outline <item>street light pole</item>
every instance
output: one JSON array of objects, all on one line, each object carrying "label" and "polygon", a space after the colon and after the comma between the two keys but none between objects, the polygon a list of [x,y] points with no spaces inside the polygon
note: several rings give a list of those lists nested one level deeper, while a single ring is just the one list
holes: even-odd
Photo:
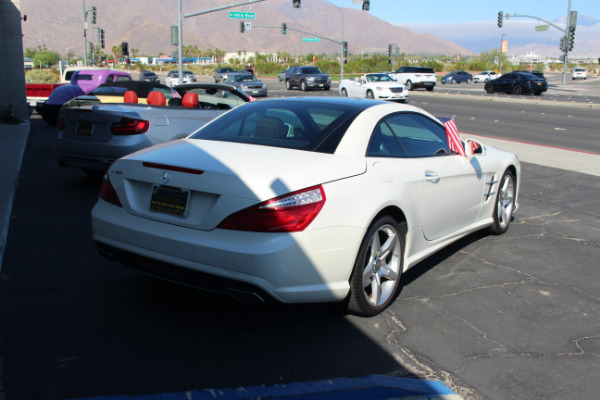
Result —
[{"label": "street light pole", "polygon": [[84,52],[84,66],[87,66],[87,48],[86,27],[86,15],[85,0],[82,0],[83,20],[83,38],[84,48],[83,46]]},{"label": "street light pole", "polygon": [[502,73],[502,57],[503,53],[504,37],[508,34],[502,34],[501,37],[500,53],[499,58],[499,66],[500,64],[499,70],[500,76]]},{"label": "street light pole", "polygon": [[341,42],[342,48],[340,58],[340,66],[341,64],[340,75],[341,75],[340,80],[344,80],[344,13],[343,8],[341,8],[335,5],[329,1],[325,0],[325,1],[339,10],[340,10],[341,14]]},{"label": "street light pole", "polygon": [[[566,85],[566,73],[568,66],[568,51],[566,51],[562,54],[564,54],[563,66],[562,81],[562,86],[565,87]],[[571,4],[571,0],[569,0],[568,3],[567,20],[566,18],[567,24],[567,26],[565,32],[565,37],[568,38],[570,33],[570,24]],[[566,45],[568,46],[568,42]]]}]

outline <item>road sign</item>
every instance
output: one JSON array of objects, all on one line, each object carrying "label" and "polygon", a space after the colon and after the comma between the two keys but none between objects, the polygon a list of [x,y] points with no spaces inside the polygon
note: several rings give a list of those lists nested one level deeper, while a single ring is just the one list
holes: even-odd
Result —
[{"label": "road sign", "polygon": [[245,30],[248,31],[250,31],[252,28],[252,23],[250,22],[244,22],[245,26]]},{"label": "road sign", "polygon": [[232,19],[250,19],[254,20],[256,16],[256,13],[252,12],[242,12],[230,11],[229,14],[229,18]]},{"label": "road sign", "polygon": [[549,25],[537,25],[535,28],[536,31],[545,31],[549,30]]},{"label": "road sign", "polygon": [[320,38],[316,37],[305,37],[301,40],[304,42],[320,42]]}]

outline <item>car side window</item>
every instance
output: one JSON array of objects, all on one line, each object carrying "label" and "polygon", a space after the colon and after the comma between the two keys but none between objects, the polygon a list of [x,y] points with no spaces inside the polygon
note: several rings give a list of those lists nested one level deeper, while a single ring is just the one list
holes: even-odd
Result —
[{"label": "car side window", "polygon": [[403,113],[396,114],[386,119],[386,124],[390,129],[400,143],[407,157],[427,157],[451,154],[448,143],[446,132],[443,126],[419,114]]},{"label": "car side window", "polygon": [[367,150],[367,157],[405,157],[406,154],[399,141],[390,127],[385,121],[381,121],[374,130],[371,136]]}]

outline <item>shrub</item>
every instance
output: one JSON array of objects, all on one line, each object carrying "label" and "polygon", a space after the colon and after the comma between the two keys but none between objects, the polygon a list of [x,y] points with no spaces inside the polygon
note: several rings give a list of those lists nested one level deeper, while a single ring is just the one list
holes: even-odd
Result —
[{"label": "shrub", "polygon": [[60,83],[60,79],[59,75],[47,70],[31,70],[26,73],[25,78],[27,83],[47,83],[51,84]]}]

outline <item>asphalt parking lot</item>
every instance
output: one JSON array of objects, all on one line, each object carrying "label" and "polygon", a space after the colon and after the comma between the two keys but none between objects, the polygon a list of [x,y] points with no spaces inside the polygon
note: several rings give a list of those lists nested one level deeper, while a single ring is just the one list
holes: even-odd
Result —
[{"label": "asphalt parking lot", "polygon": [[[597,261],[600,254],[600,177],[524,161],[519,209],[509,231],[503,236],[470,235],[416,266],[402,277],[403,288],[396,302],[384,314],[368,319],[336,315],[329,307],[313,306],[276,309],[248,305],[161,283],[98,257],[88,240],[89,216],[84,205],[95,201],[94,185],[73,172],[40,164],[40,157],[50,157],[48,131],[32,131],[25,151],[0,280],[0,399],[79,398],[102,395],[178,392],[192,389],[221,388],[364,376],[371,373],[441,381],[465,399],[594,399],[600,391],[600,383],[595,377],[600,366],[600,274]],[[58,207],[42,220],[43,204]],[[78,209],[76,217],[67,225],[64,216]],[[54,237],[59,227],[62,237]]]}]

